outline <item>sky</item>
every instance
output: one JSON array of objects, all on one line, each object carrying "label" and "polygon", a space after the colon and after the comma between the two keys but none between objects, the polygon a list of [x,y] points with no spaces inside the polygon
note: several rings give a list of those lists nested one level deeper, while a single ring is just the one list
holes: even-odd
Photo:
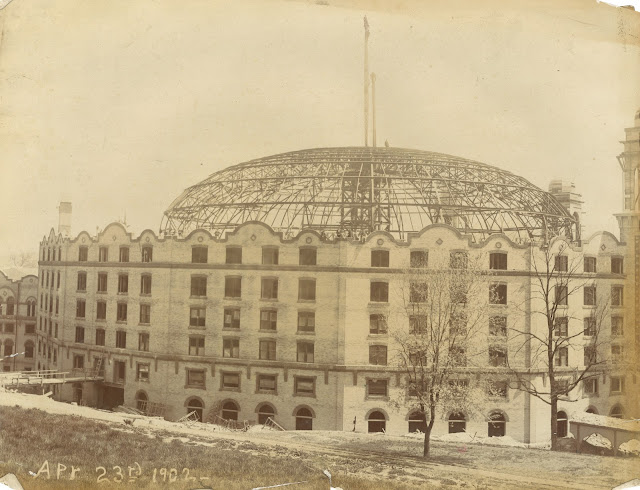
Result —
[{"label": "sky", "polygon": [[187,187],[227,166],[263,156],[305,148],[363,145],[363,15],[370,23],[370,69],[376,73],[377,136],[394,146],[441,152],[481,161],[515,173],[546,190],[551,178],[573,182],[583,197],[587,234],[604,229],[618,234],[614,213],[621,210],[621,172],[615,157],[622,151],[625,127],[631,127],[640,103],[640,13],[589,0],[477,1],[384,2],[380,0],[260,1],[216,2],[201,0],[162,0],[90,2],[79,0],[14,0],[0,11],[0,210],[0,266],[12,252],[32,251],[57,223],[58,202],[73,202],[72,234],[95,230],[124,217],[135,236],[147,228],[158,231],[164,209]]}]

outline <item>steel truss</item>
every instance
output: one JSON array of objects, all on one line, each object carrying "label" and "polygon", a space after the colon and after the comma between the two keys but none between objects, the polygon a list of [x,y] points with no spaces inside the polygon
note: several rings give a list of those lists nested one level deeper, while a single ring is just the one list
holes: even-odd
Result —
[{"label": "steel truss", "polygon": [[515,241],[544,240],[556,235],[574,236],[577,223],[554,197],[514,174],[485,164],[444,154],[395,148],[346,147],[304,150],[271,156],[236,165],[215,173],[199,183],[186,189],[170,206],[164,214],[160,231],[166,235],[184,236],[197,228],[210,230],[219,236],[250,220],[261,221],[289,237],[308,227],[331,236],[363,236],[375,230],[385,230],[403,241],[409,232],[416,232],[431,224],[445,222],[480,241],[495,233],[504,233]]}]

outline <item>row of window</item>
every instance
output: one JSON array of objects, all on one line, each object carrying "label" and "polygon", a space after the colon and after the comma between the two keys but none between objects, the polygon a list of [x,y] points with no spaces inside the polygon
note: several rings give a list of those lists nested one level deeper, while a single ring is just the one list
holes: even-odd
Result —
[{"label": "row of window", "polygon": [[[138,334],[138,351],[149,351],[150,345],[150,333],[142,332]],[[115,343],[115,347],[124,349],[127,348],[127,332],[123,330],[116,331]],[[106,330],[98,327],[95,331],[95,345],[100,346],[105,346],[106,336]],[[86,343],[86,331],[85,327],[77,326],[75,330],[75,343]]]},{"label": "row of window", "polygon": [[[0,333],[4,333],[11,334],[15,333],[15,323],[5,323],[0,325]],[[25,326],[25,334],[35,334],[35,324],[27,323]]]},{"label": "row of window", "polygon": [[61,276],[60,271],[55,272],[53,271],[42,271],[40,276],[41,282],[40,286],[44,288],[53,288],[60,289],[61,280]]}]

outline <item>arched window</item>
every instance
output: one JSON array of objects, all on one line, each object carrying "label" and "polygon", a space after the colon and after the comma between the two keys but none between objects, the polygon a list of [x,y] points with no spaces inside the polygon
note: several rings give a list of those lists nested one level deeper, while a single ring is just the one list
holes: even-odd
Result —
[{"label": "arched window", "polygon": [[304,407],[300,407],[295,413],[296,423],[296,430],[312,430],[313,422],[313,415],[310,409]]},{"label": "arched window", "polygon": [[566,437],[568,429],[568,420],[566,412],[562,411],[558,411],[557,414],[556,432],[558,437]]},{"label": "arched window", "polygon": [[4,356],[9,356],[13,354],[13,341],[9,339],[6,339],[4,343]]},{"label": "arched window", "polygon": [[35,317],[36,315],[35,303],[36,303],[35,299],[29,299],[27,302],[27,316],[30,317]]},{"label": "arched window", "polygon": [[598,414],[598,412],[596,408],[592,406],[591,406],[586,409],[586,413],[597,414]]},{"label": "arched window", "polygon": [[419,432],[426,433],[426,419],[425,414],[418,411],[414,411],[409,415],[408,420],[408,429],[410,433],[414,433]]},{"label": "arched window", "polygon": [[505,436],[506,432],[506,419],[504,415],[500,412],[493,412],[489,415],[488,428],[488,437],[500,437]]},{"label": "arched window", "polygon": [[265,403],[261,405],[258,409],[258,424],[265,424],[268,418],[272,418],[275,414],[275,409],[270,405]]},{"label": "arched window", "polygon": [[369,414],[368,419],[368,433],[385,432],[386,430],[386,416],[380,411],[374,411]]},{"label": "arched window", "polygon": [[32,341],[27,341],[24,345],[25,358],[33,358],[34,356],[34,345]]},{"label": "arched window", "polygon": [[466,419],[464,414],[460,412],[456,412],[450,414],[448,421],[448,433],[458,433],[466,431]]},{"label": "arched window", "polygon": [[190,412],[195,412],[199,422],[203,420],[203,412],[204,406],[202,401],[197,398],[192,398],[187,401],[186,405],[187,409],[187,414],[192,413]]},{"label": "arched window", "polygon": [[138,391],[136,394],[135,398],[136,404],[136,409],[143,412],[146,412],[147,408],[148,398],[147,394],[143,391]]},{"label": "arched window", "polygon": [[14,305],[15,305],[14,301],[15,301],[13,297],[9,297],[7,300],[6,316],[7,315],[14,315]]},{"label": "arched window", "polygon": [[226,420],[230,420],[237,421],[238,417],[239,408],[237,404],[233,401],[229,401],[224,403],[222,409],[222,418]]},{"label": "arched window", "polygon": [[611,410],[609,414],[610,417],[617,418],[624,418],[624,412],[623,408],[620,404],[616,404]]}]

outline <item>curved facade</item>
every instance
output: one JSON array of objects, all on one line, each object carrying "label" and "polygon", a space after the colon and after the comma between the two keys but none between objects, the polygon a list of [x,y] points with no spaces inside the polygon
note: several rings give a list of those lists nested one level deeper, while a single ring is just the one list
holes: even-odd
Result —
[{"label": "curved facade", "polygon": [[479,241],[499,232],[519,242],[561,235],[575,237],[576,221],[554,197],[521,177],[489,165],[449,155],[424,151],[394,148],[347,147],[302,150],[257,159],[221,170],[183,192],[164,213],[160,232],[168,236],[184,236],[197,229],[206,229],[219,236],[248,221],[259,221],[291,237],[305,229],[312,229],[330,236],[365,236],[374,231],[386,231],[398,239],[406,239],[409,232],[418,232],[430,224],[448,224]]}]

